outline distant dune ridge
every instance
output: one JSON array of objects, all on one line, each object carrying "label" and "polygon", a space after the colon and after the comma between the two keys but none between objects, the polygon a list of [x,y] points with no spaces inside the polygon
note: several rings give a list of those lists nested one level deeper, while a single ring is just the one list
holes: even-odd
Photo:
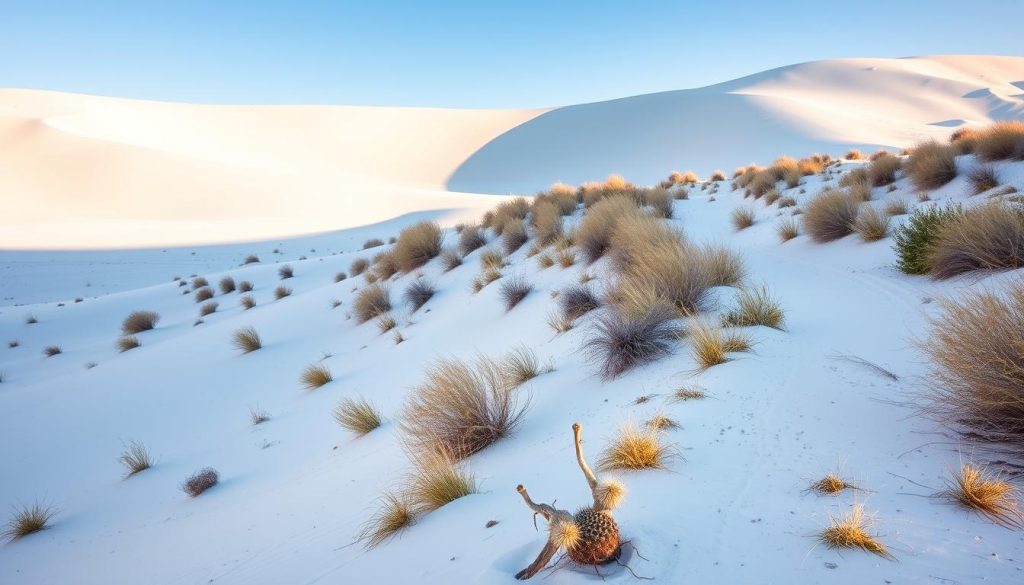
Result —
[{"label": "distant dune ridge", "polygon": [[674,169],[692,168],[702,173],[755,161],[766,162],[785,151],[798,156],[816,151],[905,146],[925,137],[945,137],[956,126],[1024,116],[1024,57],[945,56],[901,59],[859,59],[820,61],[780,68],[717,85],[551,109],[476,110],[329,106],[213,106],[141,101],[19,89],[0,89],[0,206],[0,249],[108,248],[230,242],[306,234],[361,225],[423,210],[460,210],[474,215],[494,202],[474,194],[531,193],[557,180],[576,183],[618,173],[638,183],[653,183]]}]

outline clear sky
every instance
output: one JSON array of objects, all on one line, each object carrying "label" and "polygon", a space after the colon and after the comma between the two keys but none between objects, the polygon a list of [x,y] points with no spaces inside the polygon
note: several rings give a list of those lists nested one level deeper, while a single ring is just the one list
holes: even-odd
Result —
[{"label": "clear sky", "polygon": [[213,103],[311,103],[469,107],[532,107],[584,102],[664,90],[701,86],[792,63],[837,57],[893,57],[948,53],[1024,55],[1024,0],[776,0],[769,2],[546,0],[407,1],[119,0],[0,0],[0,87],[27,87],[127,97]]}]

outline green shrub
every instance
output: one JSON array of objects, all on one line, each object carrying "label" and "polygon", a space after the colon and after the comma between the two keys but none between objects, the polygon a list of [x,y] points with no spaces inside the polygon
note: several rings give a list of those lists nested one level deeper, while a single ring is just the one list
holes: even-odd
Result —
[{"label": "green shrub", "polygon": [[909,274],[926,274],[930,271],[929,250],[936,238],[940,228],[943,224],[960,216],[963,212],[959,205],[951,205],[943,208],[933,206],[924,208],[920,207],[914,210],[907,222],[894,231],[894,249],[898,255],[897,266],[902,272]]}]

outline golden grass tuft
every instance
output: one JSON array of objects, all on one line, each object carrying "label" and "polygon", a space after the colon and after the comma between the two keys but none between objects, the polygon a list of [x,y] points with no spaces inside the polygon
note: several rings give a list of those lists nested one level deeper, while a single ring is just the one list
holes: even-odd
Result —
[{"label": "golden grass tuft", "polygon": [[856,218],[853,224],[854,231],[858,233],[863,241],[868,242],[878,241],[887,237],[889,230],[890,219],[888,215],[885,215],[879,212],[871,204],[865,203],[861,205]]},{"label": "golden grass tuft", "polygon": [[392,306],[389,287],[376,283],[374,283],[360,290],[357,294],[353,304],[353,310],[358,322],[363,323],[381,315],[391,310]]},{"label": "golden grass tuft", "polygon": [[371,549],[382,544],[413,524],[415,520],[415,516],[406,497],[389,492],[380,496],[376,511],[362,526],[355,540],[362,542],[366,550]]},{"label": "golden grass tuft", "polygon": [[482,270],[499,270],[505,266],[506,262],[504,254],[500,250],[493,248],[482,251],[479,256]]},{"label": "golden grass tuft", "polygon": [[934,141],[928,141],[914,147],[903,168],[905,173],[911,180],[917,190],[924,191],[936,189],[944,185],[956,177],[957,171],[955,158],[956,150],[955,146],[940,144]]},{"label": "golden grass tuft", "polygon": [[308,390],[315,390],[333,381],[332,375],[329,369],[323,364],[311,364],[304,369],[300,375],[300,380],[304,388]]},{"label": "golden grass tuft", "polygon": [[262,341],[257,331],[252,326],[248,326],[239,329],[234,332],[232,339],[232,345],[243,353],[249,353],[258,350],[262,348]]},{"label": "golden grass tuft", "polygon": [[293,291],[291,288],[284,286],[275,287],[274,296],[276,300],[280,300],[291,295]]},{"label": "golden grass tuft", "polygon": [[896,179],[896,174],[902,166],[902,160],[895,156],[887,154],[875,158],[867,167],[867,174],[871,186],[876,187],[888,185],[894,183]]},{"label": "golden grass tuft", "polygon": [[722,318],[723,325],[731,326],[764,326],[780,330],[784,329],[784,313],[778,301],[770,292],[766,286],[755,288],[741,288],[737,295],[737,307],[726,313]]},{"label": "golden grass tuft", "polygon": [[343,398],[333,411],[333,416],[340,426],[359,436],[365,435],[382,425],[382,415],[370,402],[362,398],[357,399],[349,398]]},{"label": "golden grass tuft", "polygon": [[502,373],[509,384],[516,387],[540,375],[541,371],[540,363],[535,352],[524,345],[520,345],[506,354],[501,361]]},{"label": "golden grass tuft", "polygon": [[781,241],[786,242],[797,237],[799,234],[798,224],[795,218],[790,217],[784,218],[777,223],[777,232]]},{"label": "golden grass tuft", "polygon": [[680,425],[674,420],[664,415],[658,414],[649,419],[646,424],[648,427],[660,430],[669,430],[679,428]]},{"label": "golden grass tuft", "polygon": [[755,224],[755,213],[752,208],[744,207],[738,207],[732,211],[730,216],[733,226],[737,231],[745,229]]},{"label": "golden grass tuft", "polygon": [[621,427],[611,442],[600,455],[597,462],[598,468],[603,470],[616,469],[632,470],[647,469],[663,469],[672,454],[670,447],[662,443],[660,430],[653,428],[638,428],[635,424],[629,423]]},{"label": "golden grass tuft", "polygon": [[693,355],[699,367],[705,369],[724,363],[728,360],[728,353],[748,351],[750,347],[750,343],[747,337],[736,331],[722,331],[703,322],[698,322],[689,332],[689,337],[691,341]]},{"label": "golden grass tuft", "polygon": [[853,230],[853,225],[858,213],[858,202],[846,192],[838,190],[826,189],[806,204],[803,216],[803,224],[806,231],[815,242],[823,243],[835,240],[850,234]]},{"label": "golden grass tuft", "polygon": [[884,213],[890,217],[904,215],[908,214],[908,207],[905,201],[901,199],[896,199],[888,202],[884,208]]},{"label": "golden grass tuft", "polygon": [[573,520],[560,517],[554,517],[548,527],[548,538],[550,542],[554,544],[556,548],[568,550],[578,545],[581,537],[581,531],[578,524]]},{"label": "golden grass tuft", "polygon": [[393,316],[389,313],[383,313],[377,319],[377,326],[382,334],[392,330],[397,326],[397,322]]},{"label": "golden grass tuft", "polygon": [[1003,444],[1015,449],[1018,455],[1024,453],[1024,328],[1024,280],[1012,281],[1004,290],[985,290],[969,293],[960,298],[941,301],[940,310],[931,320],[931,331],[919,344],[933,364],[931,373],[932,391],[927,413],[969,436],[988,443]]},{"label": "golden grass tuft", "polygon": [[458,463],[458,459],[445,452],[429,451],[427,452],[417,452],[414,456],[415,468],[406,479],[407,490],[413,510],[420,513],[426,513],[437,509],[455,500],[478,492],[479,488],[474,475]]},{"label": "golden grass tuft", "polygon": [[517,396],[515,380],[509,378],[507,366],[484,356],[477,356],[473,363],[452,358],[438,360],[427,369],[426,378],[407,399],[399,425],[404,435],[407,448],[414,454],[445,453],[457,459],[466,457],[511,434],[521,423],[529,404],[529,399]]},{"label": "golden grass tuft", "polygon": [[158,313],[151,311],[134,311],[126,317],[122,324],[122,333],[126,335],[133,335],[145,331],[154,329],[160,317]]},{"label": "golden grass tuft", "polygon": [[212,289],[208,287],[203,287],[195,291],[194,299],[196,303],[203,302],[213,298],[214,294]]},{"label": "golden grass tuft", "polygon": [[631,198],[623,196],[615,196],[600,200],[589,209],[576,231],[576,240],[582,253],[588,262],[594,262],[604,255],[608,248],[613,234],[619,222],[625,218],[638,215],[639,211],[635,203]]},{"label": "golden grass tuft", "polygon": [[420,267],[441,253],[443,235],[439,226],[434,222],[421,222],[403,229],[399,234],[398,239],[391,251],[396,267],[403,272],[407,273]]},{"label": "golden grass tuft", "polygon": [[[562,234],[563,227],[562,218],[563,213],[559,205],[552,201],[544,200],[535,204],[533,208],[532,223],[537,240],[541,246],[545,246],[551,243]],[[572,204],[575,208],[575,197],[573,194]]]},{"label": "golden grass tuft", "polygon": [[48,528],[51,520],[58,513],[55,508],[36,502],[30,505],[23,505],[15,509],[14,514],[8,522],[7,527],[3,534],[8,540],[13,541]]},{"label": "golden grass tuft", "polygon": [[1014,269],[1024,266],[1024,207],[993,201],[986,204],[967,209],[939,226],[934,240],[926,252],[927,263],[931,266],[931,275],[936,278],[948,278],[976,270]]},{"label": "golden grass tuft", "polygon": [[187,478],[181,487],[189,496],[195,498],[216,485],[219,481],[219,474],[214,468],[206,467]]},{"label": "golden grass tuft", "polygon": [[143,443],[135,441],[131,441],[117,459],[127,468],[126,477],[132,476],[151,467],[153,462],[148,450]]},{"label": "golden grass tuft", "polygon": [[1007,159],[1024,160],[1024,122],[1017,120],[1011,121],[999,121],[984,129],[978,131],[974,139],[973,150],[979,159],[987,162]]},{"label": "golden grass tuft", "polygon": [[855,486],[847,482],[834,473],[829,473],[822,478],[811,483],[808,489],[821,495],[835,495],[847,489],[857,489]]},{"label": "golden grass tuft", "polygon": [[240,303],[244,310],[248,310],[256,306],[256,301],[252,295],[246,295],[241,298]]},{"label": "golden grass tuft", "polygon": [[1018,504],[1019,493],[1009,481],[974,464],[962,464],[958,472],[953,472],[953,480],[942,494],[947,499],[967,509],[978,512],[998,524],[1013,529],[1024,529],[1024,516]]},{"label": "golden grass tuft", "polygon": [[867,532],[868,524],[864,513],[862,504],[854,504],[853,508],[849,514],[840,519],[831,517],[829,526],[821,534],[818,540],[831,549],[845,548],[850,549],[859,549],[876,554],[891,561],[895,559],[885,546]]}]

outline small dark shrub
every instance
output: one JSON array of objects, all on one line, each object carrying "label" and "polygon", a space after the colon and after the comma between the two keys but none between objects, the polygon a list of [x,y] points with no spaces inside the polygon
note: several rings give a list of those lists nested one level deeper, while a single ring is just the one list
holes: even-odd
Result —
[{"label": "small dark shrub", "polygon": [[278,269],[278,273],[281,280],[293,278],[294,274],[292,267],[289,265],[283,265]]},{"label": "small dark shrub", "polygon": [[424,279],[417,279],[405,290],[404,297],[411,307],[413,313],[420,308],[435,294],[436,290],[432,283]]},{"label": "small dark shrub", "polygon": [[515,276],[505,279],[501,286],[500,293],[506,307],[509,311],[513,308],[527,296],[533,287],[522,277]]},{"label": "small dark shrub", "polygon": [[214,293],[212,289],[208,287],[204,287],[195,291],[195,295],[194,298],[196,303],[200,303],[208,300],[214,297]]},{"label": "small dark shrub", "polygon": [[677,312],[666,303],[659,303],[652,306],[646,314],[634,318],[620,314],[618,311],[611,311],[599,317],[595,326],[593,335],[584,346],[586,352],[592,361],[598,362],[602,378],[606,380],[614,379],[633,368],[658,360],[670,354],[673,343],[678,335],[677,328],[672,324]]},{"label": "small dark shrub", "polygon": [[232,292],[236,290],[236,284],[233,278],[229,276],[222,278],[219,282],[219,287],[222,294],[227,294]]},{"label": "small dark shrub", "polygon": [[219,480],[219,474],[215,469],[208,467],[197,472],[185,480],[181,487],[190,497],[197,497],[217,484]]}]

